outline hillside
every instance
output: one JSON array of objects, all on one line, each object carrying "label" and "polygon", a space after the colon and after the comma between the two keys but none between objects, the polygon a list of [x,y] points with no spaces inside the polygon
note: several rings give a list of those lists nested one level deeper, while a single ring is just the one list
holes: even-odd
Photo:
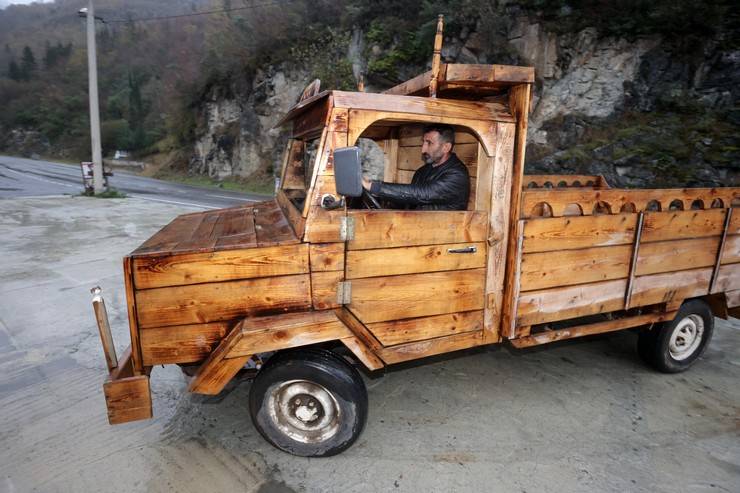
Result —
[{"label": "hillside", "polygon": [[[171,165],[181,171],[220,179],[236,176],[255,181],[270,181],[285,135],[272,127],[309,81],[320,77],[323,88],[353,89],[362,74],[369,90],[380,90],[423,71],[429,63],[436,14],[446,14],[444,60],[449,62],[535,65],[537,78],[528,147],[527,172],[603,173],[616,186],[675,186],[740,184],[740,15],[734,2],[719,0],[704,2],[698,16],[696,3],[683,0],[520,1],[442,0],[421,3],[401,0],[290,1],[158,2],[96,1],[98,16],[119,21],[100,26],[98,31],[104,149],[129,148],[141,156],[168,154]],[[0,12],[0,118],[5,152],[35,152],[77,159],[88,156],[84,24],[74,14],[84,2],[64,0],[49,4],[10,7]],[[218,14],[141,22],[134,19],[214,10],[228,10]],[[29,62],[26,47],[34,54],[35,68]]]}]

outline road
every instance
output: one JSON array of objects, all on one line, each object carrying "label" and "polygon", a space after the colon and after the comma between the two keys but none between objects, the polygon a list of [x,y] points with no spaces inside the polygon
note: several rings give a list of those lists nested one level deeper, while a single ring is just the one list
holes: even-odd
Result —
[{"label": "road", "polygon": [[[0,156],[0,199],[19,197],[37,197],[59,195],[76,195],[82,193],[81,172],[79,166],[53,162],[6,156]],[[213,189],[163,181],[139,176],[123,171],[116,171],[109,179],[109,185],[131,197],[154,202],[203,208],[223,208],[250,202],[262,201],[270,197],[259,195]]]}]

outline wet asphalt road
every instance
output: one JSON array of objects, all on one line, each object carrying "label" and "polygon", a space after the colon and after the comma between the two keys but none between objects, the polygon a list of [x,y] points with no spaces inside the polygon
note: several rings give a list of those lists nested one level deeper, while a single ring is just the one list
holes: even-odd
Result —
[{"label": "wet asphalt road", "polygon": [[[0,199],[19,197],[35,197],[55,195],[76,195],[82,192],[81,171],[79,165],[74,165],[0,155]],[[129,196],[153,202],[204,208],[221,208],[265,200],[266,196],[199,187],[170,182],[139,176],[123,171],[115,170],[113,176],[109,177],[109,186],[125,193]]]}]

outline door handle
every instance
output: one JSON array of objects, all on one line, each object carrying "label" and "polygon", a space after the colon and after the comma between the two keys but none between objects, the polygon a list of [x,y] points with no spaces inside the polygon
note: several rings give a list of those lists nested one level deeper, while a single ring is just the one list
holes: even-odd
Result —
[{"label": "door handle", "polygon": [[468,246],[468,247],[449,249],[446,251],[449,253],[476,253],[477,251],[477,247],[473,246]]}]

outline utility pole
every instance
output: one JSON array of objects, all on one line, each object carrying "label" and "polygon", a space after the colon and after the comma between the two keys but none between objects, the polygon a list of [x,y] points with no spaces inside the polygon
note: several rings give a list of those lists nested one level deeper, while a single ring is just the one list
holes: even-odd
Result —
[{"label": "utility pole", "polygon": [[94,193],[97,194],[104,192],[104,183],[101,141],[99,107],[97,72],[96,46],[95,29],[95,18],[93,4],[93,0],[88,0],[88,5],[86,13],[88,65],[89,85],[89,99],[91,134],[92,157],[93,165],[93,179]]}]

